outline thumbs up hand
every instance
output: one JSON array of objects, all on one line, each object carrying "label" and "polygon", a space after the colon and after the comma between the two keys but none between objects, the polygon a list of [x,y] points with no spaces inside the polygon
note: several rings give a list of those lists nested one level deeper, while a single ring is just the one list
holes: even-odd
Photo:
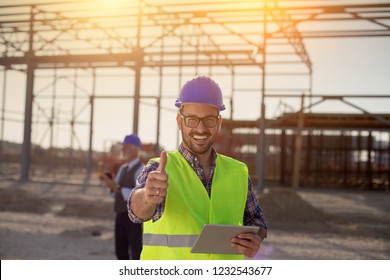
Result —
[{"label": "thumbs up hand", "polygon": [[165,173],[166,175],[165,169],[167,162],[167,153],[164,151],[162,151],[160,157],[160,161],[159,165],[157,169],[157,171],[161,173]]},{"label": "thumbs up hand", "polygon": [[152,204],[156,205],[164,201],[167,193],[168,185],[168,175],[165,170],[167,162],[167,153],[164,151],[162,151],[160,157],[160,162],[157,170],[150,173],[149,174],[145,184],[145,200],[148,204]]}]

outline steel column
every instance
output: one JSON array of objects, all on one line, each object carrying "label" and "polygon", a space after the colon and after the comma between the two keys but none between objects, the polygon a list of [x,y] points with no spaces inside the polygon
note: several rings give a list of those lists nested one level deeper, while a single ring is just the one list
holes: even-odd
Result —
[{"label": "steel column", "polygon": [[265,103],[266,87],[266,56],[267,34],[267,16],[268,14],[266,1],[264,4],[263,35],[263,44],[262,55],[263,59],[262,76],[261,101],[260,110],[261,108],[261,113],[259,127],[260,132],[259,137],[258,150],[259,154],[258,163],[258,169],[257,188],[259,193],[263,193],[265,180],[264,176],[265,172],[265,152],[266,146],[265,139],[266,141],[265,132],[265,126],[266,116],[265,111],[266,107]]},{"label": "steel column", "polygon": [[139,115],[140,93],[141,74],[143,62],[143,52],[141,48],[141,35],[142,25],[142,5],[143,1],[139,0],[139,7],[137,25],[137,45],[135,51],[136,56],[135,61],[136,62],[135,67],[135,87],[134,91],[133,118],[133,133],[138,134]]},{"label": "steel column", "polygon": [[87,161],[87,176],[89,177],[92,171],[93,165],[92,155],[93,153],[93,136],[94,116],[94,105],[96,89],[96,75],[95,68],[93,68],[93,77],[92,92],[90,98],[90,108],[91,106],[90,114],[90,118],[89,137],[89,143]]},{"label": "steel column", "polygon": [[20,181],[25,182],[29,180],[29,175],[31,159],[31,140],[32,122],[33,106],[34,92],[33,94],[34,86],[34,79],[35,65],[32,61],[34,56],[34,25],[34,7],[32,5],[30,15],[29,38],[29,47],[26,53],[27,61],[27,72],[26,95],[25,105],[24,132],[21,159]]},{"label": "steel column", "polygon": [[7,71],[5,67],[3,77],[3,93],[1,113],[1,122],[0,141],[0,174],[3,174],[4,157],[3,153],[4,139],[4,133],[5,119],[5,115],[6,95],[6,89]]}]

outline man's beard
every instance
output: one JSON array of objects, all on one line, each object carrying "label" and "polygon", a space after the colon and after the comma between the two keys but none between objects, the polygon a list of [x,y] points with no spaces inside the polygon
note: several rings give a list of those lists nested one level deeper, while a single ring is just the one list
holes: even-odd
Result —
[{"label": "man's beard", "polygon": [[205,154],[210,151],[210,150],[214,143],[215,139],[215,134],[213,137],[213,135],[209,133],[197,134],[198,135],[205,135],[208,137],[207,140],[207,144],[205,145],[200,146],[196,144],[193,135],[197,133],[191,133],[188,135],[184,135],[184,133],[182,133],[182,138],[183,142],[188,150],[192,153],[196,155],[201,155]]}]

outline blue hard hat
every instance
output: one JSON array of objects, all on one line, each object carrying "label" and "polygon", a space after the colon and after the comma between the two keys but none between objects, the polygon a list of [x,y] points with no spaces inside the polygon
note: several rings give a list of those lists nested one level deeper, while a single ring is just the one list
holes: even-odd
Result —
[{"label": "blue hard hat", "polygon": [[222,93],[220,88],[218,84],[209,77],[201,76],[197,76],[191,80],[186,83],[182,88],[179,95],[179,99],[176,99],[175,106],[181,108],[184,104],[189,103],[194,103],[210,105],[216,107],[221,111],[225,110],[225,106],[223,103]]},{"label": "blue hard hat", "polygon": [[123,144],[131,144],[136,146],[140,148],[142,147],[142,144],[140,139],[136,134],[132,134],[130,135],[126,135],[122,143]]}]

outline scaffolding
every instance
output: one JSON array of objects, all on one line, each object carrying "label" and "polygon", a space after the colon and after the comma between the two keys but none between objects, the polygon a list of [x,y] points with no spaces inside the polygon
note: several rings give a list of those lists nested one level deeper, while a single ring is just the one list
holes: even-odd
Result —
[{"label": "scaffolding", "polygon": [[[266,99],[282,94],[290,97],[306,95],[309,105],[316,101],[312,91],[312,62],[303,40],[309,38],[390,37],[390,3],[348,4],[323,1],[311,6],[303,6],[294,1],[171,1],[141,0],[123,2],[121,6],[99,6],[93,1],[75,1],[49,2],[26,5],[0,5],[0,63],[3,73],[3,97],[0,140],[4,139],[4,126],[12,121],[6,105],[7,98],[11,93],[7,92],[7,73],[14,70],[25,74],[26,81],[20,180],[30,180],[33,142],[39,146],[44,140],[53,154],[55,150],[56,129],[66,127],[65,137],[69,138],[68,155],[69,174],[81,158],[87,176],[95,166],[93,145],[97,101],[122,100],[132,100],[132,131],[138,134],[142,104],[155,108],[155,143],[158,148],[160,144],[162,110],[169,111],[166,105],[176,98],[176,93],[187,78],[200,74],[223,77],[223,81],[230,84],[230,94],[225,96],[228,106],[230,121],[239,118],[235,110],[237,103],[243,95],[255,96],[257,124],[258,128],[256,176],[258,180],[258,190],[262,190],[265,177],[266,133]],[[116,79],[122,76],[131,81],[124,91],[116,93],[99,91],[97,87],[110,73],[113,68],[121,72],[112,74]],[[363,29],[350,28],[348,24],[354,22],[369,23],[369,28]],[[277,87],[288,77],[296,77],[299,82],[282,87]],[[329,24],[336,19],[345,23],[342,28],[335,29]],[[145,91],[145,84],[151,83],[156,87],[154,93]],[[49,158],[48,171],[55,165],[53,155]],[[2,140],[0,158],[3,163],[5,158]],[[66,92],[59,90],[65,82],[69,86]],[[66,100],[67,108],[60,108],[60,100]],[[88,147],[84,148],[81,139],[88,139]],[[314,28],[301,28],[306,24],[311,24]],[[37,140],[32,141],[33,131]]]}]

